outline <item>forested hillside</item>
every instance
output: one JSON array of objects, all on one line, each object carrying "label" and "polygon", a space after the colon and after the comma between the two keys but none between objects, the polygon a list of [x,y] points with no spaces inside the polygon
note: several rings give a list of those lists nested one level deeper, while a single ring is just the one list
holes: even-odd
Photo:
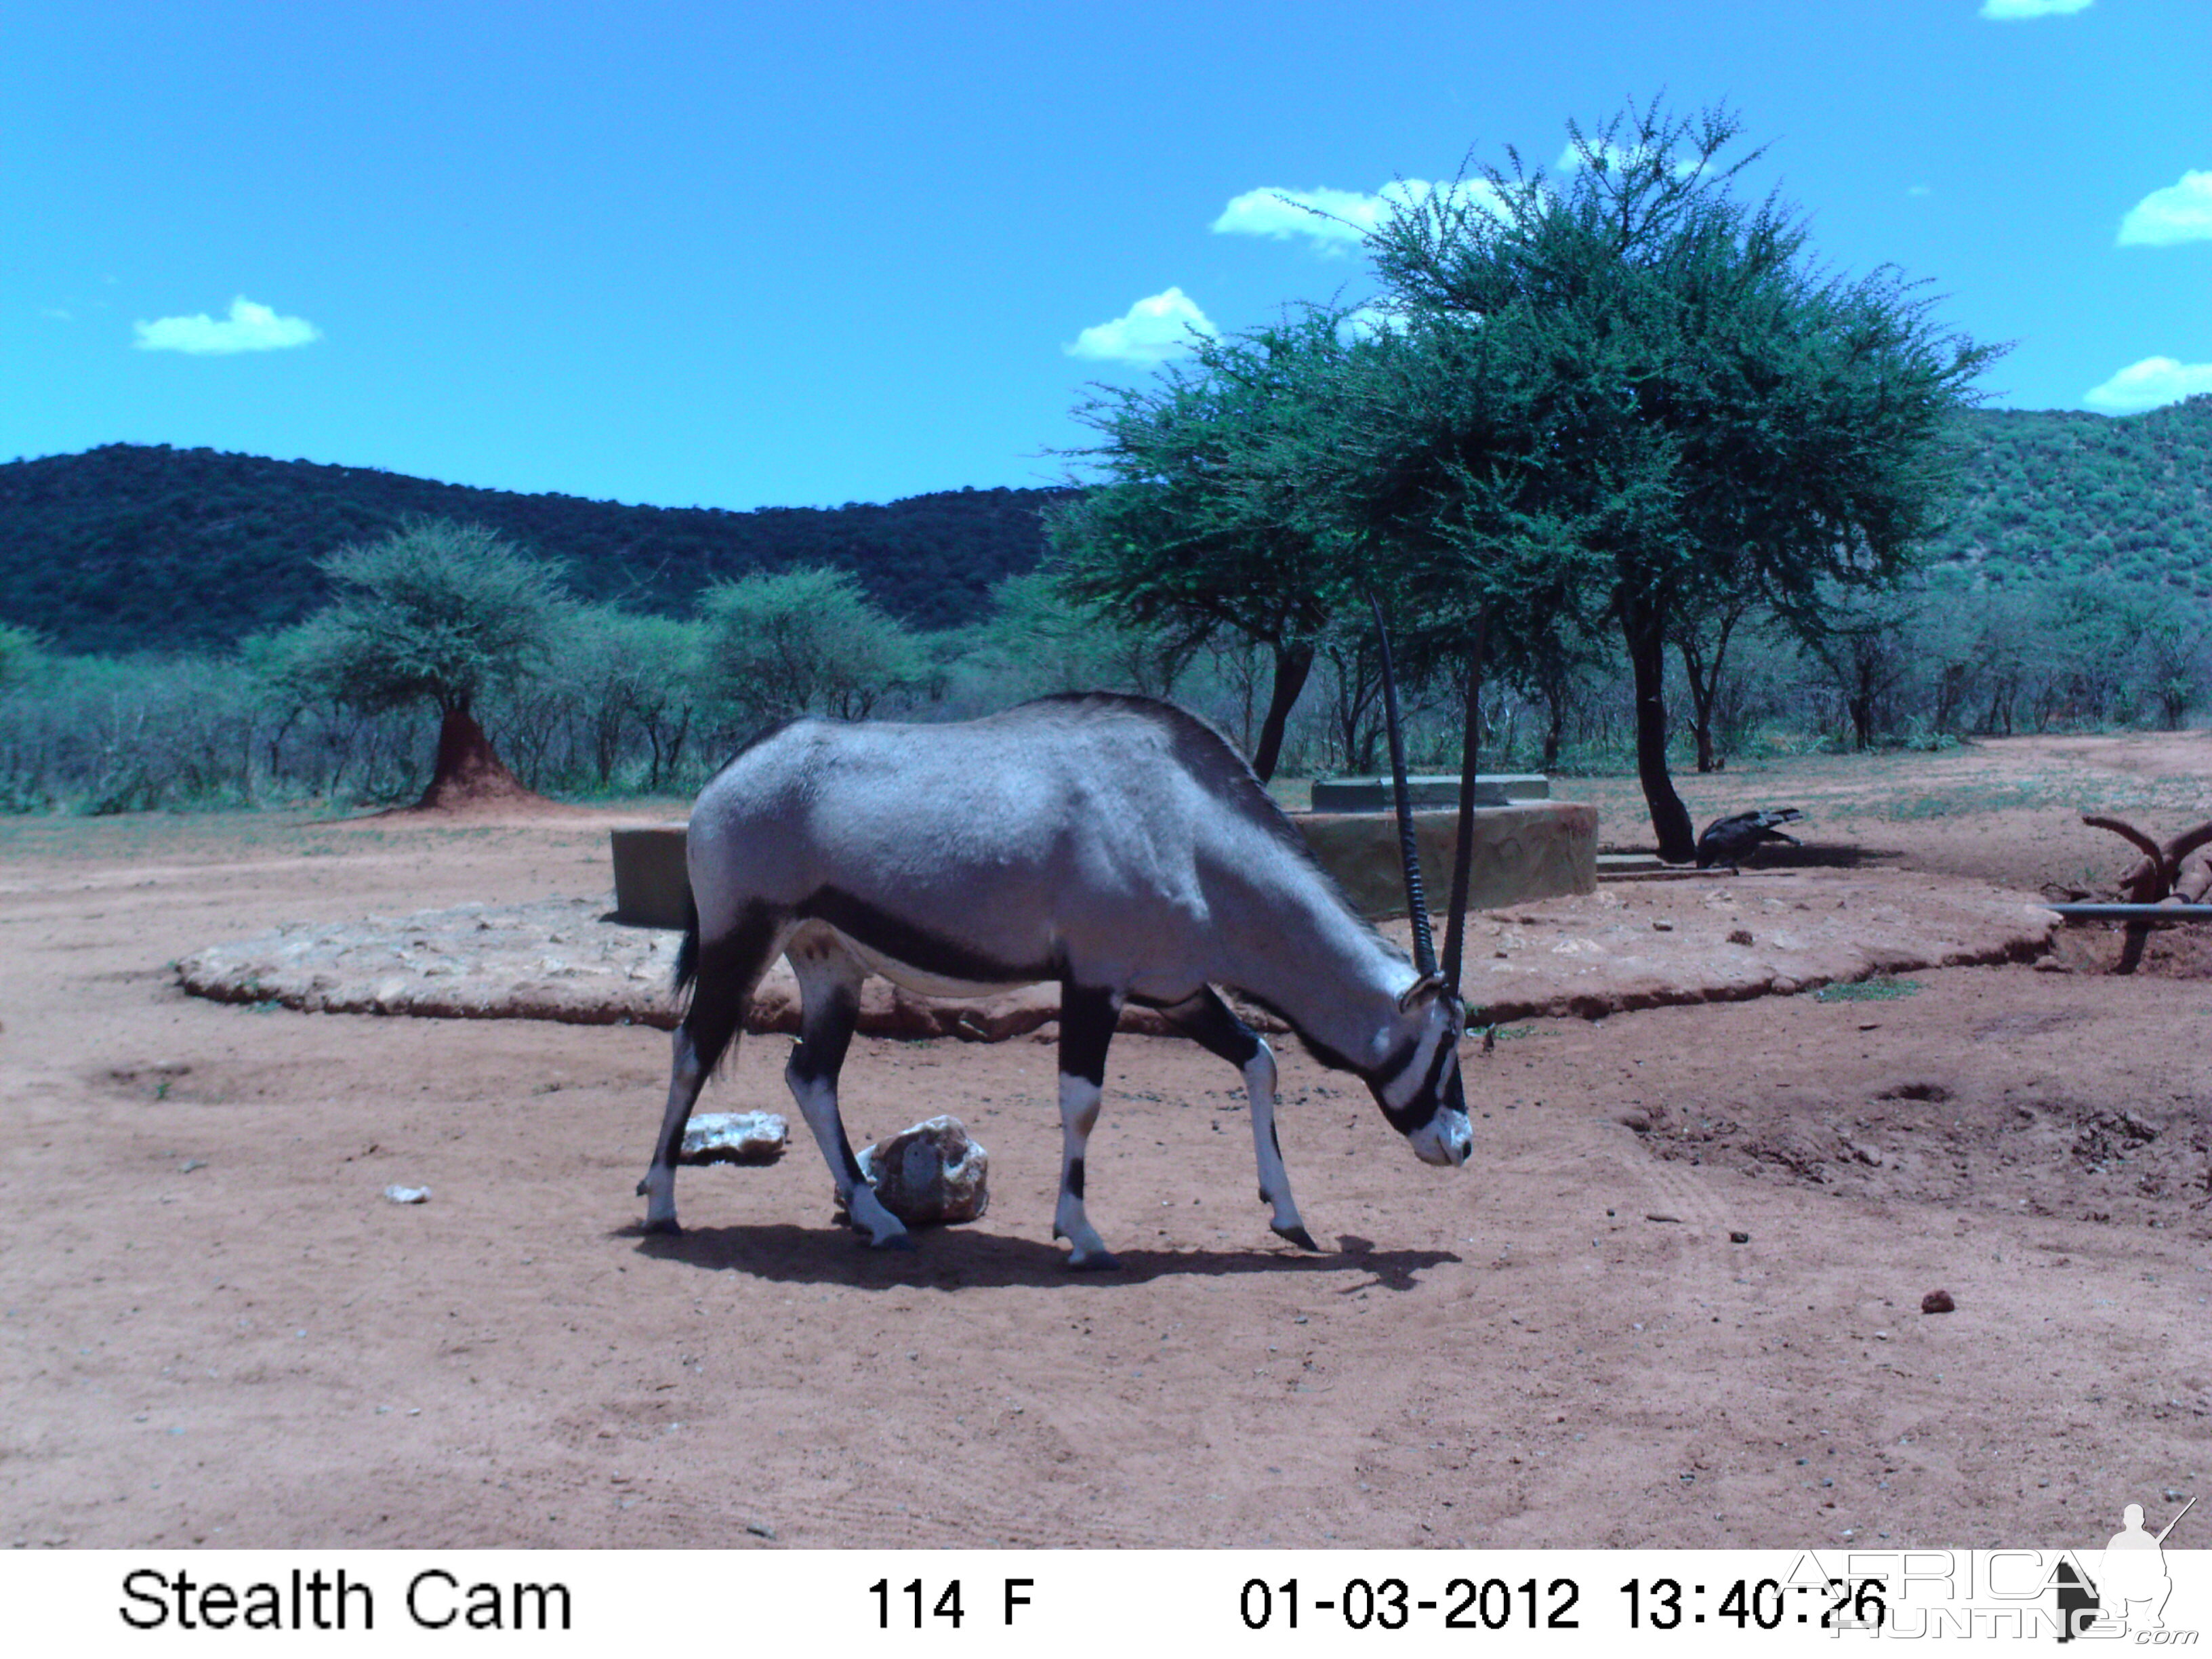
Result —
[{"label": "forested hillside", "polygon": [[1970,448],[1963,494],[1952,529],[1931,550],[1940,562],[1966,562],[1997,584],[2086,574],[2171,583],[2201,595],[2212,595],[2212,393],[2136,416],[2112,418],[2071,411],[1978,411],[1969,416]]},{"label": "forested hillside", "polygon": [[245,635],[297,622],[329,597],[315,560],[349,543],[380,537],[412,514],[482,522],[562,564],[577,595],[651,612],[688,613],[709,582],[755,572],[823,563],[853,570],[872,599],[914,628],[941,629],[979,619],[995,581],[1033,568],[1044,551],[1038,510],[1056,491],[1004,489],[933,493],[882,506],[729,511],[632,506],[556,495],[524,495],[452,485],[378,471],[171,447],[113,445],[76,454],[0,465],[0,621],[32,629],[64,652],[114,653],[226,647]]},{"label": "forested hillside", "polygon": [[[1006,489],[934,493],[881,506],[730,511],[649,507],[471,489],[377,471],[160,447],[110,446],[78,454],[0,465],[0,621],[30,628],[62,651],[118,653],[223,648],[246,635],[299,621],[329,597],[315,560],[349,543],[379,537],[413,514],[480,521],[563,563],[577,595],[663,614],[690,614],[708,584],[752,572],[823,563],[853,570],[872,599],[914,629],[945,629],[982,618],[994,582],[1035,568],[1046,550],[1037,514],[1059,491]],[[2212,395],[2121,419],[2075,412],[1976,411],[1966,417],[1967,459],[1956,520],[1930,550],[1937,562],[1964,563],[2001,586],[2086,574],[2164,584],[2212,597]]]}]

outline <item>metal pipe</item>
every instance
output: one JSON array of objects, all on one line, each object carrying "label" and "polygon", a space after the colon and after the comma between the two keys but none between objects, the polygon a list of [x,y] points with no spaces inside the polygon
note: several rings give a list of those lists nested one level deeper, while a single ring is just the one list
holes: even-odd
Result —
[{"label": "metal pipe", "polygon": [[2069,922],[2104,920],[2137,921],[2212,921],[2212,904],[2169,904],[2111,902],[2084,902],[2081,903],[2048,903],[2039,907],[2052,911]]}]

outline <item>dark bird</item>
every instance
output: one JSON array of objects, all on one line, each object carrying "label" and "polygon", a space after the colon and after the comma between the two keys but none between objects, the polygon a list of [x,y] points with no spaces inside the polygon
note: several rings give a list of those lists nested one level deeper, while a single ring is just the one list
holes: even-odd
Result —
[{"label": "dark bird", "polygon": [[1697,843],[1696,863],[1701,870],[1719,864],[1740,863],[1764,842],[1782,842],[1794,846],[1802,844],[1778,826],[1802,818],[1801,811],[1793,808],[1749,811],[1717,820],[1705,830]]}]

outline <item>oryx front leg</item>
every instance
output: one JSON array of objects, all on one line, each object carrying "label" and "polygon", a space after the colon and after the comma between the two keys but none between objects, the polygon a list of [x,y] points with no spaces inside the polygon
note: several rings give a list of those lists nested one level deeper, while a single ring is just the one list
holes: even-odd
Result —
[{"label": "oryx front leg", "polygon": [[1276,1127],[1277,1070],[1271,1049],[1255,1036],[1255,1054],[1242,1067],[1249,1102],[1261,1200],[1273,1207],[1272,1231],[1304,1249],[1318,1252],[1320,1249],[1303,1223],[1293,1198]]},{"label": "oryx front leg", "polygon": [[837,1081],[857,1021],[863,970],[849,952],[825,931],[809,927],[795,933],[787,952],[800,986],[803,1006],[801,1038],[793,1047],[785,1072],[787,1085],[830,1168],[839,1201],[855,1230],[865,1232],[872,1247],[909,1249],[913,1244],[905,1225],[882,1204],[862,1171],[845,1132],[837,1101]]},{"label": "oryx front leg", "polygon": [[1249,1103],[1261,1202],[1273,1206],[1272,1231],[1305,1250],[1319,1250],[1302,1222],[1293,1199],[1275,1127],[1277,1070],[1273,1054],[1264,1041],[1237,1016],[1210,986],[1192,997],[1161,1011],[1170,1020],[1211,1052],[1237,1066],[1243,1078]]},{"label": "oryx front leg", "polygon": [[1088,1219],[1085,1201],[1086,1150],[1102,1102],[1104,1058],[1117,1020],[1121,999],[1114,993],[1063,985],[1060,1024],[1059,1097],[1063,1133],[1063,1170],[1054,1220],[1054,1238],[1067,1238],[1073,1249],[1064,1265],[1075,1271],[1112,1269],[1120,1267]]}]

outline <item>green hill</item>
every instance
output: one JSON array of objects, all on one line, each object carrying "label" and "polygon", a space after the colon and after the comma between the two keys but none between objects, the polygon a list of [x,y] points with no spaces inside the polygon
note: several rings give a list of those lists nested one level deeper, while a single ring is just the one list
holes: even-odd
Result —
[{"label": "green hill", "polygon": [[1969,563],[1998,584],[2087,575],[2167,584],[2198,595],[2212,595],[2212,393],[2137,416],[2118,418],[2069,411],[1975,411],[1966,418],[1970,448],[1954,521],[1930,549],[1937,561]]},{"label": "green hill", "polygon": [[577,594],[645,611],[687,612],[705,585],[756,571],[823,563],[853,570],[876,602],[918,629],[949,629],[981,616],[994,582],[1032,569],[1046,550],[1037,514],[1056,490],[1000,489],[933,493],[887,504],[734,512],[647,507],[465,488],[378,471],[171,447],[110,445],[79,454],[0,464],[0,620],[31,628],[65,651],[111,653],[224,647],[246,634],[298,621],[328,597],[314,560],[350,542],[378,537],[412,514],[480,521],[562,564]]},{"label": "green hill", "polygon": [[[111,653],[224,647],[249,632],[295,622],[324,602],[327,590],[313,561],[348,543],[376,537],[415,513],[481,521],[563,564],[578,594],[643,611],[685,613],[708,583],[751,572],[823,563],[853,570],[876,602],[914,627],[941,629],[978,619],[997,580],[1035,568],[1046,552],[1038,514],[1060,491],[1005,489],[933,493],[880,506],[729,511],[647,507],[465,488],[376,471],[193,450],[112,445],[80,454],[0,464],[0,620],[29,627],[66,651]],[[2212,394],[2121,419],[2069,411],[1974,411],[1964,418],[1967,453],[1958,510],[1929,552],[2001,585],[2081,576],[2158,583],[2212,596]]]}]

